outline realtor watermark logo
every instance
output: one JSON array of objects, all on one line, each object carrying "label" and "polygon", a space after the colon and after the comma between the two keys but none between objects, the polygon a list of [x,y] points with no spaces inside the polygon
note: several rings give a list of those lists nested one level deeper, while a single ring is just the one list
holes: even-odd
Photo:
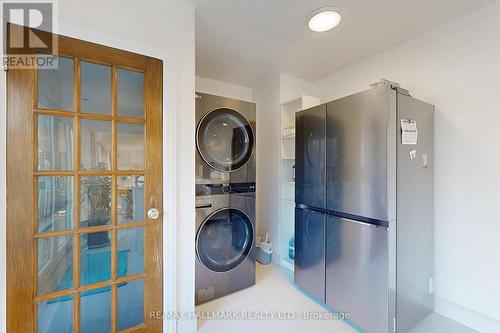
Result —
[{"label": "realtor watermark logo", "polygon": [[3,65],[5,68],[26,69],[31,69],[35,68],[44,69],[48,69],[57,68],[57,35],[53,34],[55,27],[54,20],[55,16],[54,13],[55,5],[54,1],[48,1],[2,1],[2,11]]}]

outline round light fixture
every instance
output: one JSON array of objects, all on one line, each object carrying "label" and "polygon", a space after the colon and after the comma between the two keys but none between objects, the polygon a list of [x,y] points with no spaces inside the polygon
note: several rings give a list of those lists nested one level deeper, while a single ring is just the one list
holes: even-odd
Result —
[{"label": "round light fixture", "polygon": [[341,20],[341,16],[337,8],[331,7],[323,7],[312,12],[309,16],[307,20],[307,24],[309,29],[316,32],[324,32],[330,30],[334,28],[339,24]]}]

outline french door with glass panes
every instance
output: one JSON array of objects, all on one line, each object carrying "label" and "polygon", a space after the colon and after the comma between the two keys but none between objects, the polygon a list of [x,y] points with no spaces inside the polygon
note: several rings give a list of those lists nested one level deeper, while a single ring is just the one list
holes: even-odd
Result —
[{"label": "french door with glass panes", "polygon": [[143,332],[162,332],[162,322],[149,315],[162,309],[162,62],[156,59],[78,40],[59,36],[58,69],[9,69],[7,73],[8,108],[7,251],[8,258],[7,291],[8,333],[64,333],[68,332],[101,333],[126,331]]}]

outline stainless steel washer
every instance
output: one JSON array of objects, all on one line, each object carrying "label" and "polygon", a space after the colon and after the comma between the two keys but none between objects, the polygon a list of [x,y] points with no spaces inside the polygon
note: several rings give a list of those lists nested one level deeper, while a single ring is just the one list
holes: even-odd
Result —
[{"label": "stainless steel washer", "polygon": [[255,185],[244,184],[235,186],[230,189],[222,185],[208,185],[204,192],[209,194],[196,198],[196,264],[195,284],[196,288],[195,304],[200,304],[251,286],[255,284],[255,255],[254,251],[255,233]]}]

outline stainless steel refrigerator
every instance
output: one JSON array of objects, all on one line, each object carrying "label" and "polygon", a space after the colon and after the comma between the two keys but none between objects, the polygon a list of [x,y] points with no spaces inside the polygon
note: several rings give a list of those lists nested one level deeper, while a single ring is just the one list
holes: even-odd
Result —
[{"label": "stainless steel refrigerator", "polygon": [[434,106],[413,98],[406,90],[387,82],[365,91],[299,112],[296,116],[296,194],[295,235],[295,284],[333,311],[350,314],[350,323],[361,331],[372,333],[387,332],[406,332],[433,311],[433,258]]}]

